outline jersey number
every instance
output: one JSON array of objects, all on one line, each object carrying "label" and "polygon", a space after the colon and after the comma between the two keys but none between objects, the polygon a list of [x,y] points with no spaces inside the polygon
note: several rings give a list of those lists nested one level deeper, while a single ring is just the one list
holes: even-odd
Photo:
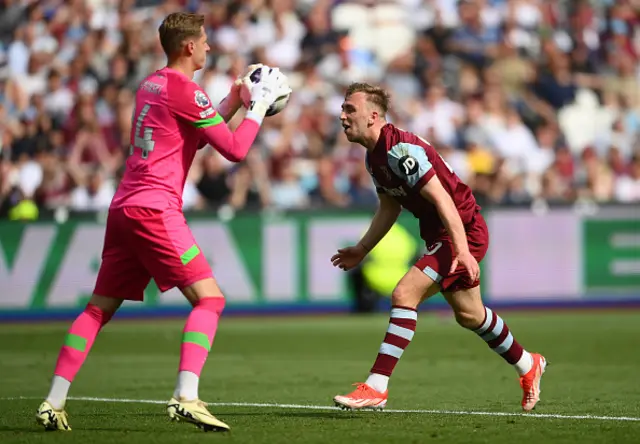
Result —
[{"label": "jersey number", "polygon": [[432,255],[436,253],[440,248],[442,246],[442,242],[436,242],[428,248],[427,249],[426,248],[425,255]]},{"label": "jersey number", "polygon": [[[133,155],[135,147],[142,151],[141,156],[142,159],[147,159],[150,152],[154,150],[153,129],[148,127],[143,128],[143,122],[151,107],[151,104],[145,104],[135,122],[134,137],[134,143],[129,146],[129,155]],[[132,124],[135,116],[135,107],[134,107],[132,119]],[[141,133],[143,137],[139,137]]]}]

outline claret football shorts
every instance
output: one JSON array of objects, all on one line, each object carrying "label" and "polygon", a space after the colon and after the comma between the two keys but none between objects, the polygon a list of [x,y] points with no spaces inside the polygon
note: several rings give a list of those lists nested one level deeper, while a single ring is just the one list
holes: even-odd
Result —
[{"label": "claret football shorts", "polygon": [[[427,252],[413,264],[439,284],[442,290],[447,292],[473,288],[480,284],[480,279],[471,280],[466,269],[459,265],[453,273],[449,273],[452,261],[455,256],[453,245],[450,237],[447,233],[426,245]],[[487,224],[480,213],[476,213],[472,222],[468,224],[466,228],[468,245],[471,253],[479,264],[485,256],[489,245],[489,236]]]}]

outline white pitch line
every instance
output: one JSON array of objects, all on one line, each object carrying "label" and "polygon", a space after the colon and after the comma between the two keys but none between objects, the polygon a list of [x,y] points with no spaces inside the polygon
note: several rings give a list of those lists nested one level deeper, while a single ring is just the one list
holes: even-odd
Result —
[{"label": "white pitch line", "polygon": [[[443,410],[417,409],[386,409],[382,411],[374,412],[367,410],[362,410],[365,412],[382,414],[387,413],[407,413],[441,415],[511,417],[538,418],[572,420],[590,420],[613,421],[624,422],[622,421],[640,422],[640,417],[585,415],[544,414],[538,413],[496,412],[478,411],[465,411]],[[207,403],[208,406],[219,407],[246,407],[269,408],[312,410],[341,410],[337,407],[317,405],[294,404],[264,403],[222,402]],[[126,403],[167,404],[166,400],[131,399],[121,398],[80,397],[69,397],[68,400],[99,402]],[[11,400],[26,399],[33,400],[42,398],[28,397],[19,396],[21,397],[2,397],[0,400]]]}]

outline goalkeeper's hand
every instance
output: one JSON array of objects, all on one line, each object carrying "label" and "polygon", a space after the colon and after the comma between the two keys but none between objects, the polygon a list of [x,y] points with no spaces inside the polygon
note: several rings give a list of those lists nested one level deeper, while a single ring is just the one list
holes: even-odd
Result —
[{"label": "goalkeeper's hand", "polygon": [[265,67],[263,66],[266,66],[260,63],[256,63],[258,64],[253,64],[248,66],[245,72],[237,77],[234,83],[234,86],[240,87],[243,83],[246,77],[248,77],[254,70]]},{"label": "goalkeeper's hand", "polygon": [[232,85],[229,93],[223,98],[218,107],[218,110],[225,120],[225,121],[229,121],[242,105],[241,90],[242,85],[245,79],[248,81],[247,77],[256,69],[263,67],[265,65],[259,64],[252,64],[247,67],[246,71],[237,77]]},{"label": "goalkeeper's hand", "polygon": [[278,70],[276,82],[277,87],[276,94],[276,99],[287,95],[292,93],[292,89],[290,88],[288,80],[285,74],[279,71]]},{"label": "goalkeeper's hand", "polygon": [[272,68],[261,66],[260,80],[254,84],[251,90],[251,103],[250,110],[259,113],[264,116],[271,105],[275,102],[277,98],[281,97],[283,91],[290,90],[287,85],[286,78],[277,68]]},{"label": "goalkeeper's hand", "polygon": [[246,78],[255,70],[263,67],[264,65],[260,63],[254,64],[248,66],[246,70],[242,74],[238,75],[233,84],[231,88],[229,96],[231,100],[235,103],[241,103],[241,98],[240,93],[242,84],[244,83]]}]

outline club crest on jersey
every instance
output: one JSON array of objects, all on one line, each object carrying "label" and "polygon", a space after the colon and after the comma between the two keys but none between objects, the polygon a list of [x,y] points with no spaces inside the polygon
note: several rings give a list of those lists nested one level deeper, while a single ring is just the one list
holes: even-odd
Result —
[{"label": "club crest on jersey", "polygon": [[398,168],[407,176],[417,173],[419,169],[419,165],[417,160],[413,157],[409,155],[405,155],[398,160]]},{"label": "club crest on jersey", "polygon": [[207,96],[201,91],[196,89],[195,94],[195,102],[198,106],[202,108],[206,108],[210,106],[210,102]]}]

